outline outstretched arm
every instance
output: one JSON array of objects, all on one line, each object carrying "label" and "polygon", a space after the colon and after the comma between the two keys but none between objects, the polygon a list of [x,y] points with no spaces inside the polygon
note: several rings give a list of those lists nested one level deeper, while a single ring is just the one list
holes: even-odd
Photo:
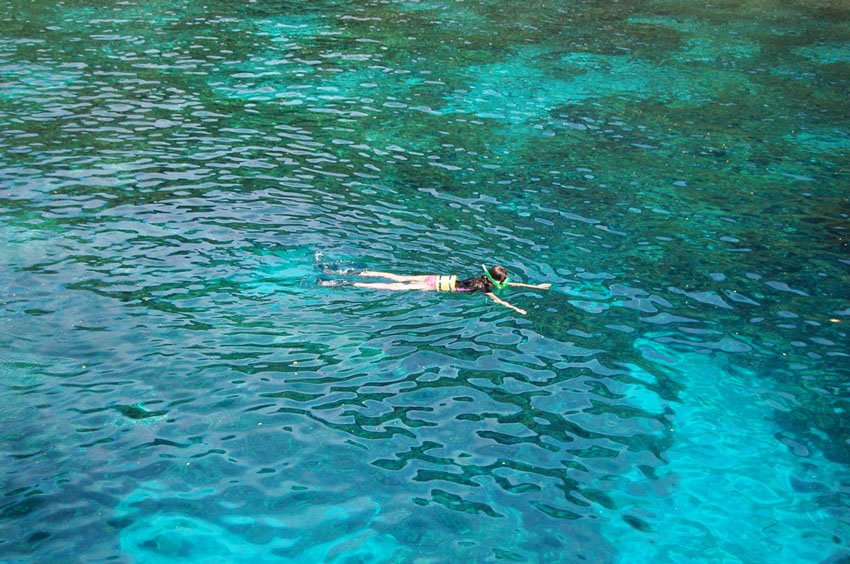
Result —
[{"label": "outstretched arm", "polygon": [[514,310],[523,315],[526,315],[527,313],[525,310],[518,308],[499,298],[491,293],[486,294],[495,302],[499,304]]},{"label": "outstretched arm", "polygon": [[515,282],[509,282],[508,285],[511,286],[540,289],[547,289],[551,287],[551,283],[546,283],[534,285]]}]

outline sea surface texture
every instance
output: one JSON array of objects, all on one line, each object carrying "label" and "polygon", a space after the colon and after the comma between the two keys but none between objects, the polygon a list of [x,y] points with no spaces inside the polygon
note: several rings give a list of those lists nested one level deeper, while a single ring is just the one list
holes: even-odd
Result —
[{"label": "sea surface texture", "polygon": [[[0,2],[0,560],[7,562],[495,562],[847,562],[850,545],[850,3],[836,0],[420,1],[8,0]],[[318,282],[352,278],[325,269],[366,269],[411,274],[481,275],[481,263],[505,265],[514,281],[553,284],[550,290],[511,289],[503,298],[529,312],[524,316],[476,295],[380,291]]]}]

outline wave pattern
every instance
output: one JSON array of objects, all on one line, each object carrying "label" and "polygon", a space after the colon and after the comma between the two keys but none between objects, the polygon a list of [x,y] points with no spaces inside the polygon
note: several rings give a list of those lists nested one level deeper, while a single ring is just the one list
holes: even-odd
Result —
[{"label": "wave pattern", "polygon": [[[116,4],[13,2],[0,8],[0,321],[1,557],[38,559],[389,561],[454,558],[565,561],[818,561],[848,552],[847,332],[848,115],[847,12],[794,3],[767,13],[757,3],[728,9],[672,4],[609,6],[561,2],[539,11],[516,2],[408,2],[234,3],[181,1]],[[482,298],[320,286],[326,267],[475,275],[480,262],[505,264],[515,280],[553,283],[550,291],[513,290],[507,298],[530,313],[521,317]]]}]

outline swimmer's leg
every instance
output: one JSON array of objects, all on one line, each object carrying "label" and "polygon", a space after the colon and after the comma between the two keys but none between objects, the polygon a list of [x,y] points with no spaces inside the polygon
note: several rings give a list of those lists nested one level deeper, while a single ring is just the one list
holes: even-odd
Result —
[{"label": "swimmer's leg", "polygon": [[424,283],[431,276],[427,275],[399,275],[387,272],[367,271],[363,271],[358,273],[359,276],[368,277],[377,277],[384,278],[398,282]]},{"label": "swimmer's leg", "polygon": [[424,282],[402,283],[404,282],[392,283],[353,283],[352,285],[356,287],[373,289],[378,290],[387,290],[398,291],[409,290],[432,291],[435,289]]}]

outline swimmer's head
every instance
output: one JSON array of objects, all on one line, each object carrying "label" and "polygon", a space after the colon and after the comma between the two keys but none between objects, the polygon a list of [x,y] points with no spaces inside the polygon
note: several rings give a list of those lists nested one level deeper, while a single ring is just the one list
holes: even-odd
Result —
[{"label": "swimmer's head", "polygon": [[488,271],[491,277],[495,280],[501,283],[505,281],[508,277],[508,273],[506,269],[501,266],[496,265],[491,267]]},{"label": "swimmer's head", "polygon": [[489,269],[484,265],[482,265],[487,279],[489,279],[489,285],[491,285],[495,291],[500,291],[508,286],[508,272],[502,267],[497,265],[492,267]]}]

